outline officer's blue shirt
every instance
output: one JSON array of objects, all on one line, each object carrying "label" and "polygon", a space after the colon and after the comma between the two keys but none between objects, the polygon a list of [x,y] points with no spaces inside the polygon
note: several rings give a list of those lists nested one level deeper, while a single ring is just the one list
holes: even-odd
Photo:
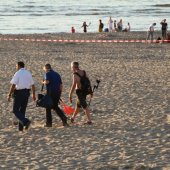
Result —
[{"label": "officer's blue shirt", "polygon": [[60,94],[60,86],[62,83],[62,81],[60,75],[56,72],[52,70],[51,70],[45,74],[45,80],[48,80],[49,82],[50,83],[46,85],[47,92],[51,94],[57,95]]}]

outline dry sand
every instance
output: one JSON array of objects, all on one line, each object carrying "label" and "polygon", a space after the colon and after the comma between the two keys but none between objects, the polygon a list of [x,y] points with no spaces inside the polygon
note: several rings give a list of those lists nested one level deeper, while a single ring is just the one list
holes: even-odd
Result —
[{"label": "dry sand", "polygon": [[[170,170],[170,44],[126,43],[62,43],[40,42],[12,41],[0,41],[0,59],[1,63],[0,70],[0,162],[0,169],[44,169],[79,170],[109,170],[132,169],[144,170],[148,169],[161,170]],[[95,92],[91,105],[92,117],[94,124],[90,126],[82,124],[86,119],[83,112],[78,115],[77,121],[81,123],[79,126],[72,126],[68,128],[62,128],[60,119],[53,113],[53,128],[44,128],[45,118],[45,109],[35,107],[35,103],[30,100],[27,109],[27,115],[32,121],[32,125],[30,129],[23,133],[19,133],[16,126],[12,125],[13,115],[11,112],[12,108],[12,102],[8,103],[6,97],[10,87],[9,83],[15,71],[15,63],[20,60],[24,61],[27,67],[33,74],[37,89],[38,94],[41,88],[41,82],[43,73],[42,68],[45,63],[51,63],[54,69],[60,73],[62,77],[64,86],[62,97],[68,105],[68,94],[71,83],[72,74],[70,70],[70,65],[71,61],[76,61],[80,62],[81,68],[85,69],[90,77],[94,86],[96,78],[101,78],[101,83],[99,87]],[[27,35],[0,35],[2,37],[61,39],[142,39],[147,35],[143,32],[132,32],[134,33],[82,34],[59,34]]]}]

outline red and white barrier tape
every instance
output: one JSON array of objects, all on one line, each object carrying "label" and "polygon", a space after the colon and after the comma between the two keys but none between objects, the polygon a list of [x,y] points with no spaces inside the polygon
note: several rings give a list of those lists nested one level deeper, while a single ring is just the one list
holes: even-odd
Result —
[{"label": "red and white barrier tape", "polygon": [[149,40],[66,40],[58,39],[60,40],[54,39],[56,40],[48,39],[33,39],[25,38],[27,39],[19,38],[0,38],[0,41],[23,41],[38,42],[51,42],[72,43],[72,42],[77,43],[170,43],[170,40],[151,40],[153,41]]}]

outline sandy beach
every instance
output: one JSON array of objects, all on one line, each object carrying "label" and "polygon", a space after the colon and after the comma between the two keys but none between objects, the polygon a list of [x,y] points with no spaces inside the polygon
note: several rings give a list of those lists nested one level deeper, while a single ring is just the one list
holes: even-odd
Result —
[{"label": "sandy beach", "polygon": [[[170,43],[164,43],[73,43],[36,42],[24,41],[6,41],[2,40],[0,43],[0,59],[1,63],[0,70],[0,157],[0,169],[33,170],[37,169],[66,170],[154,170],[170,170]],[[78,61],[81,68],[85,69],[91,80],[94,86],[98,77],[101,81],[98,89],[94,92],[94,96],[91,102],[91,109],[93,125],[84,125],[86,117],[82,111],[75,120],[81,124],[64,128],[59,118],[53,113],[53,128],[44,128],[45,120],[45,109],[36,107],[30,98],[27,109],[26,115],[31,119],[32,123],[29,130],[19,134],[17,127],[12,124],[14,118],[12,111],[12,101],[7,103],[7,96],[10,86],[10,81],[16,70],[15,66],[17,61],[24,61],[27,69],[32,72],[36,87],[36,94],[40,93],[41,87],[41,81],[43,77],[43,69],[44,64],[49,63],[62,77],[64,88],[62,95],[62,99],[70,106],[74,107],[76,95],[74,95],[74,101],[72,105],[68,102],[68,95],[72,79],[72,75],[69,64],[73,61]],[[146,39],[146,32],[131,32],[129,33],[106,33],[68,34],[64,33],[58,34],[9,35],[0,35],[1,38],[5,38],[66,39],[80,40],[89,39],[103,40],[122,39]]]}]

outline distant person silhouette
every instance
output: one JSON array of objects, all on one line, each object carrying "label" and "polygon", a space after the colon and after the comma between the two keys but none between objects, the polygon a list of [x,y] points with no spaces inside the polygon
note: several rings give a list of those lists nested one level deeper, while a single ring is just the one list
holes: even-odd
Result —
[{"label": "distant person silhouette", "polygon": [[163,20],[162,20],[160,24],[162,25],[162,29],[161,27],[162,32],[162,36],[163,40],[166,39],[167,35],[167,29],[168,25],[166,21],[166,19],[165,19]]},{"label": "distant person silhouette", "polygon": [[118,31],[117,26],[116,20],[114,20],[114,31],[117,32]]},{"label": "distant person silhouette", "polygon": [[154,28],[156,25],[156,23],[154,23],[150,25],[147,33],[148,35],[147,36],[147,40],[153,40]]},{"label": "distant person silhouette", "polygon": [[123,30],[123,26],[122,19],[119,19],[121,20],[117,23],[118,31],[122,32],[121,31]]},{"label": "distant person silhouette", "polygon": [[101,18],[99,21],[99,32],[103,32],[104,24],[103,25]]},{"label": "distant person silhouette", "polygon": [[73,26],[71,29],[72,34],[73,33],[75,33],[75,28]]},{"label": "distant person silhouette", "polygon": [[123,31],[124,32],[130,32],[131,28],[129,21],[126,27]]},{"label": "distant person silhouette", "polygon": [[112,32],[113,30],[113,21],[111,17],[110,17],[108,22],[109,32]]},{"label": "distant person silhouette", "polygon": [[87,27],[91,24],[90,22],[88,26],[85,21],[84,23],[83,21],[83,25],[82,25],[84,33],[88,32],[87,31]]}]

